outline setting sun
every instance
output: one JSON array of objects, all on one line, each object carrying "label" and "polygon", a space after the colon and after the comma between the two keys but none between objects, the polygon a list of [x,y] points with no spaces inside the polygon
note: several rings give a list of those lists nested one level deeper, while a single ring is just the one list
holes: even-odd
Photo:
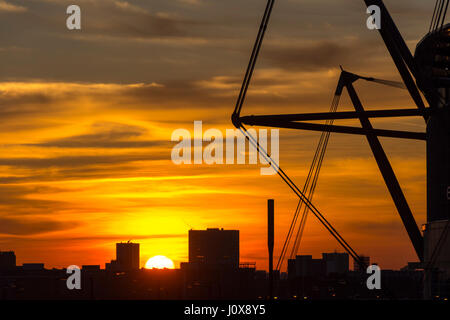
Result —
[{"label": "setting sun", "polygon": [[145,267],[147,269],[174,269],[174,264],[172,260],[166,257],[161,255],[158,255],[151,258],[146,262]]}]

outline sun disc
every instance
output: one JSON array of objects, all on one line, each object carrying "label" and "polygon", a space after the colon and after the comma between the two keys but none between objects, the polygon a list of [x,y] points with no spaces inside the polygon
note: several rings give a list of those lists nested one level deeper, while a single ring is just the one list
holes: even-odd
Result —
[{"label": "sun disc", "polygon": [[149,258],[145,265],[146,270],[147,269],[174,269],[174,265],[173,261],[165,256],[159,255],[153,257]]}]

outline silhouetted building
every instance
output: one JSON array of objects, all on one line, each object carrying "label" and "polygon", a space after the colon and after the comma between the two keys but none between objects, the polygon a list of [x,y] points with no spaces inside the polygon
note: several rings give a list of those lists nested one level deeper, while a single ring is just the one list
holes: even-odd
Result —
[{"label": "silhouetted building", "polygon": [[321,276],[326,274],[326,264],[324,260],[320,259],[313,259],[311,255],[297,255],[295,259],[288,259],[288,270],[289,278],[302,277]]},{"label": "silhouetted building", "polygon": [[408,264],[400,269],[400,271],[412,271],[423,270],[424,268],[424,267],[422,262],[408,262]]},{"label": "silhouetted building", "polygon": [[22,270],[27,271],[37,271],[44,270],[44,263],[23,263],[22,268]]},{"label": "silhouetted building", "polygon": [[100,265],[82,265],[82,270],[89,271],[100,271],[101,269],[100,270]]},{"label": "silhouetted building", "polygon": [[197,230],[189,230],[189,263],[197,263],[213,265],[228,265],[234,268],[239,268],[239,230],[227,230],[215,228],[217,229]]},{"label": "silhouetted building", "polygon": [[140,247],[139,243],[134,243],[129,242],[125,243],[116,243],[116,255],[117,267],[121,270],[119,271],[124,271],[139,270],[140,266]]},{"label": "silhouetted building", "polygon": [[0,251],[0,270],[5,271],[10,270],[14,270],[16,267],[16,257],[14,252],[12,251]]},{"label": "silhouetted building", "polygon": [[326,274],[344,274],[348,272],[349,270],[349,255],[346,253],[341,253],[336,252],[332,253],[322,253],[322,259],[324,260],[326,267]]},{"label": "silhouetted building", "polygon": [[[367,266],[371,265],[370,264],[370,257],[368,256],[361,255],[360,258],[364,263]],[[355,260],[354,261],[354,271],[364,271],[366,270],[361,270],[361,267],[359,263]]]},{"label": "silhouetted building", "polygon": [[118,266],[117,260],[112,260],[108,263],[105,263],[105,270],[107,271],[111,271],[115,272],[120,270],[119,265]]}]

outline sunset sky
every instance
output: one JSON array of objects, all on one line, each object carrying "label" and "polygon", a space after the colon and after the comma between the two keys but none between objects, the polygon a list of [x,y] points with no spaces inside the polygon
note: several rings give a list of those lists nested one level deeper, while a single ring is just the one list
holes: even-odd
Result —
[{"label": "sunset sky", "polygon": [[[240,230],[241,262],[257,262],[257,269],[267,268],[266,231],[266,200],[275,198],[276,239],[275,256],[279,254],[297,203],[296,197],[278,176],[260,176],[260,165],[174,165],[171,160],[171,134],[177,127],[193,131],[194,120],[203,120],[203,128],[233,129],[230,118],[265,6],[266,0],[116,0],[0,0],[0,250],[15,250],[18,264],[44,261],[47,267],[66,267],[72,264],[103,264],[115,258],[115,242],[131,240],[141,243],[141,267],[150,256],[165,255],[178,264],[188,259],[188,230],[217,227]],[[275,5],[271,21],[242,114],[272,114],[328,111],[339,75],[339,65],[354,73],[392,80],[400,79],[378,32],[367,29],[364,0],[278,0]],[[364,136],[332,134],[313,202],[358,253],[368,255],[383,268],[397,268],[417,259]],[[381,138],[419,225],[424,224],[426,212],[425,142]],[[280,165],[302,187],[321,133],[303,131],[280,130]],[[435,1],[411,0],[385,0],[386,4],[412,51],[428,29]],[[357,83],[356,87],[367,109],[413,108],[413,103],[406,91],[367,83]],[[318,257],[322,252],[343,250],[311,214],[308,219],[299,253]],[[375,127],[425,132],[425,123],[420,117],[373,121]],[[66,27],[66,9],[71,3],[81,6],[82,31],[69,31]],[[353,110],[344,93],[338,111]]]}]

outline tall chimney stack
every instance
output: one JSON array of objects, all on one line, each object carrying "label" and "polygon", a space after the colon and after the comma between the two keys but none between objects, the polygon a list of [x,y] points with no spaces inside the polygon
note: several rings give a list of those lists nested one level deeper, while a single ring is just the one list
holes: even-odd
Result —
[{"label": "tall chimney stack", "polygon": [[274,239],[274,200],[269,198],[268,203],[268,241],[269,263],[269,298],[273,300],[273,261]]}]

